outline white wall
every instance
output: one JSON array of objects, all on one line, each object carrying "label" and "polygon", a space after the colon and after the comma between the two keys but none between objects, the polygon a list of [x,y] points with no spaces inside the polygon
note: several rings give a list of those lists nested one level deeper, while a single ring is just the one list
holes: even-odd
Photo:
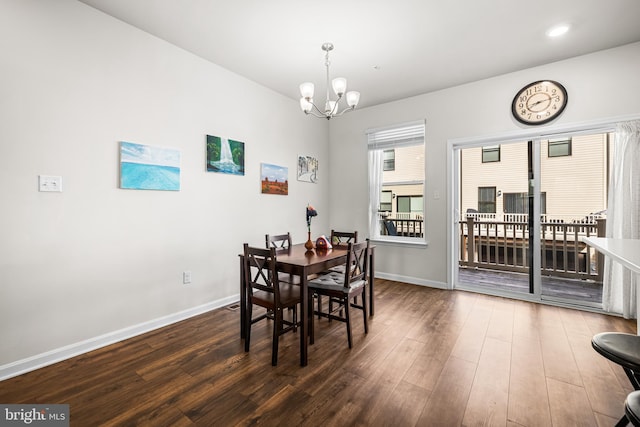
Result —
[{"label": "white wall", "polygon": [[[567,89],[569,96],[568,106],[560,118],[546,127],[569,125],[616,117],[640,114],[640,77],[640,42],[575,58],[370,108],[355,111],[330,124],[330,159],[331,225],[336,228],[368,230],[368,190],[366,138],[366,129],[426,119],[425,225],[428,243],[426,248],[377,243],[376,254],[376,269],[380,276],[401,279],[413,283],[447,287],[447,252],[449,248],[447,233],[447,221],[453,213],[448,211],[447,179],[448,175],[447,142],[454,139],[510,134],[531,129],[512,119],[510,107],[513,97],[525,84],[542,79],[552,79],[561,82]],[[473,66],[461,60],[460,66]],[[434,199],[435,193],[439,193],[440,199]]]},{"label": "white wall", "polygon": [[[297,103],[74,0],[3,0],[0,4],[0,258],[0,377],[82,350],[81,343],[133,328],[184,311],[206,309],[237,300],[239,278],[238,257],[243,242],[264,245],[264,233],[292,232],[295,243],[306,241],[305,205],[310,202],[320,211],[312,226],[317,233],[328,231],[328,129],[325,122],[302,116]],[[179,149],[182,155],[181,192],[119,190],[119,140]],[[241,139],[246,145],[246,173],[244,177],[205,172],[205,134]],[[259,170],[261,161],[289,167],[289,196],[261,195]],[[295,180],[297,154],[316,156],[320,163],[320,185]],[[38,193],[38,174],[63,176],[63,193]],[[192,270],[192,285],[182,285],[182,271]]]}]

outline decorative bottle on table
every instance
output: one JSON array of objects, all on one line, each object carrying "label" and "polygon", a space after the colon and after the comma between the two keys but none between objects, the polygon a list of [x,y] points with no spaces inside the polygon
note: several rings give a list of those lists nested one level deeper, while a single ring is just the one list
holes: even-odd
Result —
[{"label": "decorative bottle on table", "polygon": [[306,208],[306,218],[308,230],[308,239],[306,243],[305,242],[305,247],[308,251],[314,248],[314,246],[313,242],[311,238],[311,232],[310,228],[311,224],[311,218],[317,216],[317,211],[310,205],[309,204]]}]

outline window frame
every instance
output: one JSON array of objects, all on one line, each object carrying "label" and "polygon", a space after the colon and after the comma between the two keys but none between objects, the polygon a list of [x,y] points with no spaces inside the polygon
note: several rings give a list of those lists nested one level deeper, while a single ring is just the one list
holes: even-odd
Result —
[{"label": "window frame", "polygon": [[[560,157],[565,157],[572,156],[572,138],[558,138],[556,139],[551,139],[547,140],[547,157],[551,158]],[[556,147],[567,146],[566,154],[562,153],[562,154],[552,154],[552,146],[554,147],[554,151],[556,151]]]},{"label": "window frame", "polygon": [[[398,173],[398,154],[396,150],[405,147],[422,146],[422,153],[426,153],[425,134],[425,121],[421,120],[402,124],[380,128],[370,129],[366,131],[368,151],[369,191],[369,237],[372,241],[416,245],[427,245],[426,221],[425,216],[426,188],[425,177],[426,155],[422,154],[422,168],[417,177],[403,177],[401,181],[384,182],[383,175],[384,171],[384,151],[394,150],[394,171]],[[422,185],[422,235],[417,237],[401,236],[391,236],[384,234],[381,215],[379,211],[382,188],[391,184],[395,185],[412,184]]]},{"label": "window frame", "polygon": [[[486,146],[482,147],[482,157],[481,159],[482,163],[487,163],[500,162],[501,160],[501,146],[499,145],[493,145],[491,146]],[[497,158],[493,159],[488,158],[489,155],[492,154],[496,153],[497,151]]]}]

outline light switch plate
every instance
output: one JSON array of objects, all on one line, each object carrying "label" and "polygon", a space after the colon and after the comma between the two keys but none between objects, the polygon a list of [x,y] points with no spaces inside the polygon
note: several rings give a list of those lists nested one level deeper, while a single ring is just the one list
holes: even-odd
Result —
[{"label": "light switch plate", "polygon": [[39,175],[39,192],[62,192],[62,178],[63,177],[59,176]]}]

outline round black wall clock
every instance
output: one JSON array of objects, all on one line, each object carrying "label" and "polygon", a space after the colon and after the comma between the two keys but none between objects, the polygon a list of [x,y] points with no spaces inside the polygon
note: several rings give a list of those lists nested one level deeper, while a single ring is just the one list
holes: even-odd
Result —
[{"label": "round black wall clock", "polygon": [[512,104],[512,113],[515,119],[524,124],[531,125],[539,125],[547,123],[558,117],[563,111],[567,105],[568,97],[567,92],[563,85],[555,81],[549,80],[540,80],[527,85],[520,90],[514,98]]}]

